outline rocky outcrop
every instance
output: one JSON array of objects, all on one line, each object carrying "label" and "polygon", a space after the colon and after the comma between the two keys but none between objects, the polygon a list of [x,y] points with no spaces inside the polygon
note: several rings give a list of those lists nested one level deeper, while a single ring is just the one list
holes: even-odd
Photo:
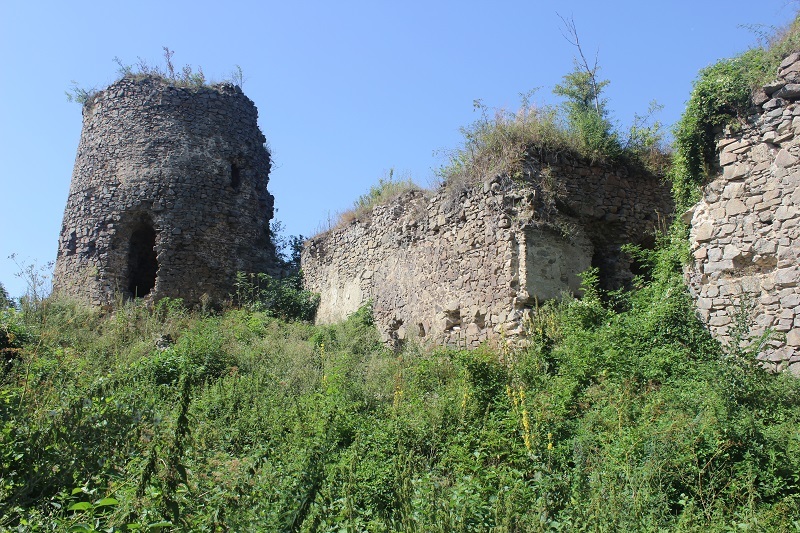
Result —
[{"label": "rocky outcrop", "polygon": [[122,79],[90,99],[83,107],[83,127],[62,226],[54,275],[54,292],[69,295],[99,305],[111,302],[117,297],[181,297],[189,304],[226,299],[232,291],[236,271],[262,272],[274,267],[274,253],[269,237],[269,224],[273,211],[273,197],[266,191],[271,160],[257,122],[257,109],[236,85],[224,84],[208,87],[178,87],[159,78],[148,77]]},{"label": "rocky outcrop", "polygon": [[659,217],[667,218],[672,211],[670,188],[657,177],[625,167],[615,167],[562,156],[543,163],[531,162],[532,181],[518,184],[500,175],[472,187],[458,191],[447,186],[433,193],[411,192],[388,204],[375,207],[366,217],[308,240],[303,251],[302,266],[307,288],[322,295],[317,320],[324,323],[342,319],[370,300],[375,318],[387,341],[396,343],[411,337],[462,346],[475,346],[487,339],[523,333],[525,320],[537,303],[580,291],[580,273],[596,265],[606,286],[620,286],[632,278],[630,260],[619,249],[624,243],[652,244],[652,233]]},{"label": "rocky outcrop", "polygon": [[718,142],[720,171],[717,177],[703,187],[703,199],[682,217],[691,225],[690,239],[693,261],[685,274],[700,313],[714,336],[726,343],[731,341],[737,322],[750,324],[750,335],[759,336],[769,329],[777,333],[759,356],[769,366],[778,370],[787,369],[800,376],[800,101],[800,54],[795,53],[783,60],[777,80],[767,85],[753,100],[761,108],[739,134],[723,136]]}]

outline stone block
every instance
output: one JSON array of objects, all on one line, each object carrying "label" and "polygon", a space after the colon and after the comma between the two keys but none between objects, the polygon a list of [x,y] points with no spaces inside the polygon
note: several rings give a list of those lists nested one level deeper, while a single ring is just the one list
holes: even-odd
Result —
[{"label": "stone block", "polygon": [[775,92],[774,97],[787,99],[790,100],[794,100],[800,97],[800,84],[790,83],[785,85],[781,88]]},{"label": "stone block", "polygon": [[783,287],[792,287],[797,285],[800,277],[797,269],[793,267],[788,268],[782,268],[776,271],[773,277],[776,285]]},{"label": "stone block", "polygon": [[710,240],[713,234],[714,226],[713,222],[707,221],[694,228],[694,237],[695,241],[700,242],[705,242]]},{"label": "stone block", "polygon": [[780,69],[786,69],[794,63],[800,60],[800,53],[796,52],[793,52],[785,58],[782,61],[779,66]]},{"label": "stone block", "polygon": [[714,327],[719,327],[727,325],[731,323],[731,319],[727,315],[721,314],[723,315],[716,315],[710,318],[708,322],[709,326]]},{"label": "stone block", "polygon": [[725,213],[727,217],[732,217],[737,215],[748,211],[747,206],[741,200],[734,198],[725,203]]},{"label": "stone block", "polygon": [[780,108],[784,104],[783,100],[776,98],[772,98],[766,102],[761,107],[766,111],[775,110],[773,109]]},{"label": "stone block", "polygon": [[800,216],[797,206],[780,206],[775,210],[774,217],[777,220],[782,221]]},{"label": "stone block", "polygon": [[783,88],[786,84],[786,80],[776,80],[763,86],[763,90],[765,94],[770,95]]},{"label": "stone block", "polygon": [[727,151],[720,154],[719,162],[721,166],[729,165],[736,162],[738,158],[737,154]]},{"label": "stone block", "polygon": [[736,163],[736,164],[725,166],[723,172],[723,178],[727,180],[735,180],[743,178],[748,175],[751,169],[750,165],[743,163]]},{"label": "stone block", "polygon": [[776,156],[775,165],[779,168],[786,168],[792,166],[796,164],[798,158],[785,149],[781,149]]},{"label": "stone block", "polygon": [[[790,308],[796,308],[800,303],[800,294],[794,294],[780,299],[780,303],[781,307],[785,309]],[[789,314],[791,315],[786,315],[786,318],[793,317],[794,313]]]},{"label": "stone block", "polygon": [[722,258],[725,259],[733,259],[738,257],[742,255],[742,251],[736,246],[732,244],[724,246]]}]

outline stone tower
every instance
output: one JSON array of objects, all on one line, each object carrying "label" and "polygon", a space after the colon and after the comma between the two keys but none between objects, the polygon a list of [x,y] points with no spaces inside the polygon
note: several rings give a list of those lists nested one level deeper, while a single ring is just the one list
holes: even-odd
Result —
[{"label": "stone tower", "polygon": [[266,191],[271,163],[264,137],[257,125],[257,108],[236,85],[222,84],[209,87],[179,87],[157,77],[124,78],[92,97],[83,107],[83,126],[60,236],[53,285],[54,293],[68,295],[98,305],[106,304],[118,297],[179,297],[192,305],[204,298],[220,302],[231,293],[236,271],[268,272],[275,266],[274,251],[269,239],[269,223],[273,213],[273,197]]}]

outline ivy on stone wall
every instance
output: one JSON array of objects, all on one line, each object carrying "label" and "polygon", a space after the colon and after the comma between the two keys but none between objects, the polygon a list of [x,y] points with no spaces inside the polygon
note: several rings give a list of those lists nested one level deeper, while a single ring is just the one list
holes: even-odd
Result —
[{"label": "ivy on stone wall", "polygon": [[776,34],[766,46],[751,49],[731,59],[724,59],[702,70],[695,84],[684,114],[676,126],[673,162],[669,177],[672,182],[678,212],[687,209],[699,199],[699,187],[716,167],[716,154],[715,137],[725,127],[735,129],[746,121],[752,103],[751,96],[755,88],[773,79],[778,66],[784,57],[800,48],[800,15],[789,28]]}]

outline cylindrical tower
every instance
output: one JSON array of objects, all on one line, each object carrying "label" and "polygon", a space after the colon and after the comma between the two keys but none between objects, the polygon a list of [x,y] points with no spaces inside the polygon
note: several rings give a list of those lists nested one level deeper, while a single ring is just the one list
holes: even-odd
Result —
[{"label": "cylindrical tower", "polygon": [[118,297],[179,297],[194,305],[206,295],[213,301],[225,300],[232,292],[236,271],[269,272],[275,267],[274,252],[269,236],[269,223],[273,214],[273,197],[266,191],[271,162],[264,137],[257,125],[257,108],[236,85],[222,84],[209,87],[180,87],[156,77],[124,78],[95,95],[83,106],[83,127],[61,230],[53,284],[54,293],[68,295],[102,306]]}]

